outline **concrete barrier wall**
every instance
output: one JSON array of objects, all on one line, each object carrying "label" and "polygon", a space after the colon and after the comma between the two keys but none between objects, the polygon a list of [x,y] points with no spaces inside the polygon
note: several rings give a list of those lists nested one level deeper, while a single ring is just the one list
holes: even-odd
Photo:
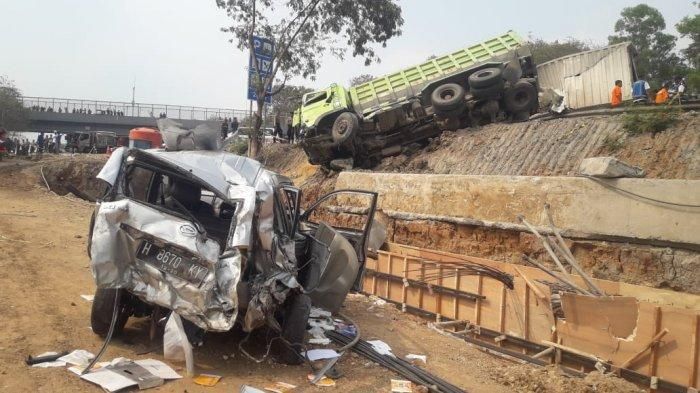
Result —
[{"label": "concrete barrier wall", "polygon": [[386,212],[442,216],[505,224],[519,225],[517,217],[520,213],[532,224],[541,227],[548,226],[544,205],[545,201],[550,204],[555,223],[560,228],[570,231],[607,236],[618,236],[699,245],[700,241],[700,208],[678,206],[650,201],[610,188],[612,186],[646,197],[679,204],[700,205],[700,180],[624,179],[605,180],[606,186],[586,178],[574,177],[547,177],[407,174],[344,172],[338,178],[335,189],[354,188],[375,191],[380,194],[379,207]]}]

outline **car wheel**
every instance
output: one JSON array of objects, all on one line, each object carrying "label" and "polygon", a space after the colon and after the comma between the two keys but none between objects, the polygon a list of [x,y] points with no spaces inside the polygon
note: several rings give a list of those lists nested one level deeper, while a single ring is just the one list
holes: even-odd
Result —
[{"label": "car wheel", "polygon": [[501,80],[500,82],[487,87],[481,88],[473,88],[469,91],[473,96],[479,99],[489,99],[497,97],[503,93],[503,83]]},{"label": "car wheel", "polygon": [[306,329],[311,307],[311,299],[307,294],[301,293],[293,293],[287,300],[285,311],[281,337],[286,341],[280,345],[279,361],[291,365],[301,364],[304,360],[300,354],[304,348]]},{"label": "car wheel", "polygon": [[436,88],[431,95],[431,101],[435,113],[445,113],[455,111],[464,105],[465,89],[461,86],[454,83],[447,83],[449,84],[444,84]]},{"label": "car wheel", "polygon": [[358,130],[359,128],[359,121],[358,116],[350,112],[344,112],[337,117],[332,127],[331,133],[334,142],[339,145],[351,139]]},{"label": "car wheel", "polygon": [[124,289],[112,288],[98,288],[95,293],[91,310],[91,327],[93,332],[104,338],[107,334],[111,323],[115,299],[118,291],[120,298],[120,304],[113,336],[117,336],[122,333],[124,327],[130,315],[129,306],[127,303]]},{"label": "car wheel", "polygon": [[512,113],[530,111],[537,103],[537,90],[534,85],[526,81],[521,80],[512,87],[506,90],[504,94],[504,103],[507,110]]},{"label": "car wheel", "polygon": [[486,88],[490,86],[494,85],[502,81],[502,69],[493,67],[492,68],[488,68],[477,71],[470,75],[468,79],[469,85],[471,89],[477,89]]}]

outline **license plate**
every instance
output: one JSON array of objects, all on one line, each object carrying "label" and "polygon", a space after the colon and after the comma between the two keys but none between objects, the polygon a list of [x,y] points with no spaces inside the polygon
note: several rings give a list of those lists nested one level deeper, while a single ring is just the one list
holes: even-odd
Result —
[{"label": "license plate", "polygon": [[149,241],[143,240],[139,246],[137,253],[138,259],[155,267],[165,273],[173,275],[196,285],[199,286],[209,273],[209,268],[199,264],[197,258],[169,247],[160,247]]}]

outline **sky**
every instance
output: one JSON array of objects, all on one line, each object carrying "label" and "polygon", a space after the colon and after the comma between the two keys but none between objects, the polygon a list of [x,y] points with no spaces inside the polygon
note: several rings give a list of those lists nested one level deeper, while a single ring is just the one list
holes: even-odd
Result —
[{"label": "sky", "polygon": [[[225,108],[248,109],[246,82],[247,55],[228,42],[229,36],[219,30],[230,23],[224,11],[216,7],[214,0],[0,0],[0,74],[14,81],[26,96],[92,99],[130,102],[135,84],[135,102]],[[427,57],[450,52],[513,29],[521,35],[551,40],[571,37],[599,44],[605,44],[623,7],[636,5],[640,1],[616,0],[498,0],[484,1],[454,0],[399,0],[405,21],[402,35],[389,41],[387,47],[376,50],[382,62],[365,67],[362,59],[346,58],[343,62],[328,54],[322,60],[322,66],[315,81],[295,79],[293,83],[320,89],[332,83],[349,84],[350,78],[365,73],[378,76],[424,61]],[[698,12],[690,0],[647,0],[647,4],[660,10],[666,19],[667,33],[677,34],[674,26],[682,17]],[[681,48],[688,42],[680,40]]]}]

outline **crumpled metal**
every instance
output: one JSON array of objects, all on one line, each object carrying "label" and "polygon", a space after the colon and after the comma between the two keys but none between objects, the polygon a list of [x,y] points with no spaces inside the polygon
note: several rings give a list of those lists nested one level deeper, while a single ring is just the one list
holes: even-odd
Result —
[{"label": "crumpled metal", "polygon": [[[119,171],[140,157],[147,157],[186,170],[220,194],[228,197],[229,202],[237,204],[236,215],[224,250],[215,240],[189,235],[180,231],[181,226],[192,225],[189,220],[167,213],[119,194],[114,201],[101,202],[97,207],[91,242],[91,269],[97,286],[103,288],[123,288],[150,304],[155,304],[172,310],[205,330],[228,331],[233,327],[239,308],[237,291],[244,259],[243,253],[256,244],[255,258],[249,262],[261,266],[259,304],[274,305],[265,298],[266,294],[275,298],[275,304],[282,304],[290,288],[297,288],[295,265],[293,244],[277,242],[273,229],[274,187],[281,183],[292,183],[286,178],[266,170],[256,161],[224,152],[204,151],[189,151],[167,152],[160,150],[146,150],[122,149],[118,156],[112,156],[102,173],[106,173],[104,180],[116,184]],[[201,257],[200,263],[209,267],[209,272],[199,286],[170,274],[163,273],[154,266],[136,258],[138,247],[145,236],[160,242],[175,245]],[[259,308],[269,314],[269,306]]]}]

